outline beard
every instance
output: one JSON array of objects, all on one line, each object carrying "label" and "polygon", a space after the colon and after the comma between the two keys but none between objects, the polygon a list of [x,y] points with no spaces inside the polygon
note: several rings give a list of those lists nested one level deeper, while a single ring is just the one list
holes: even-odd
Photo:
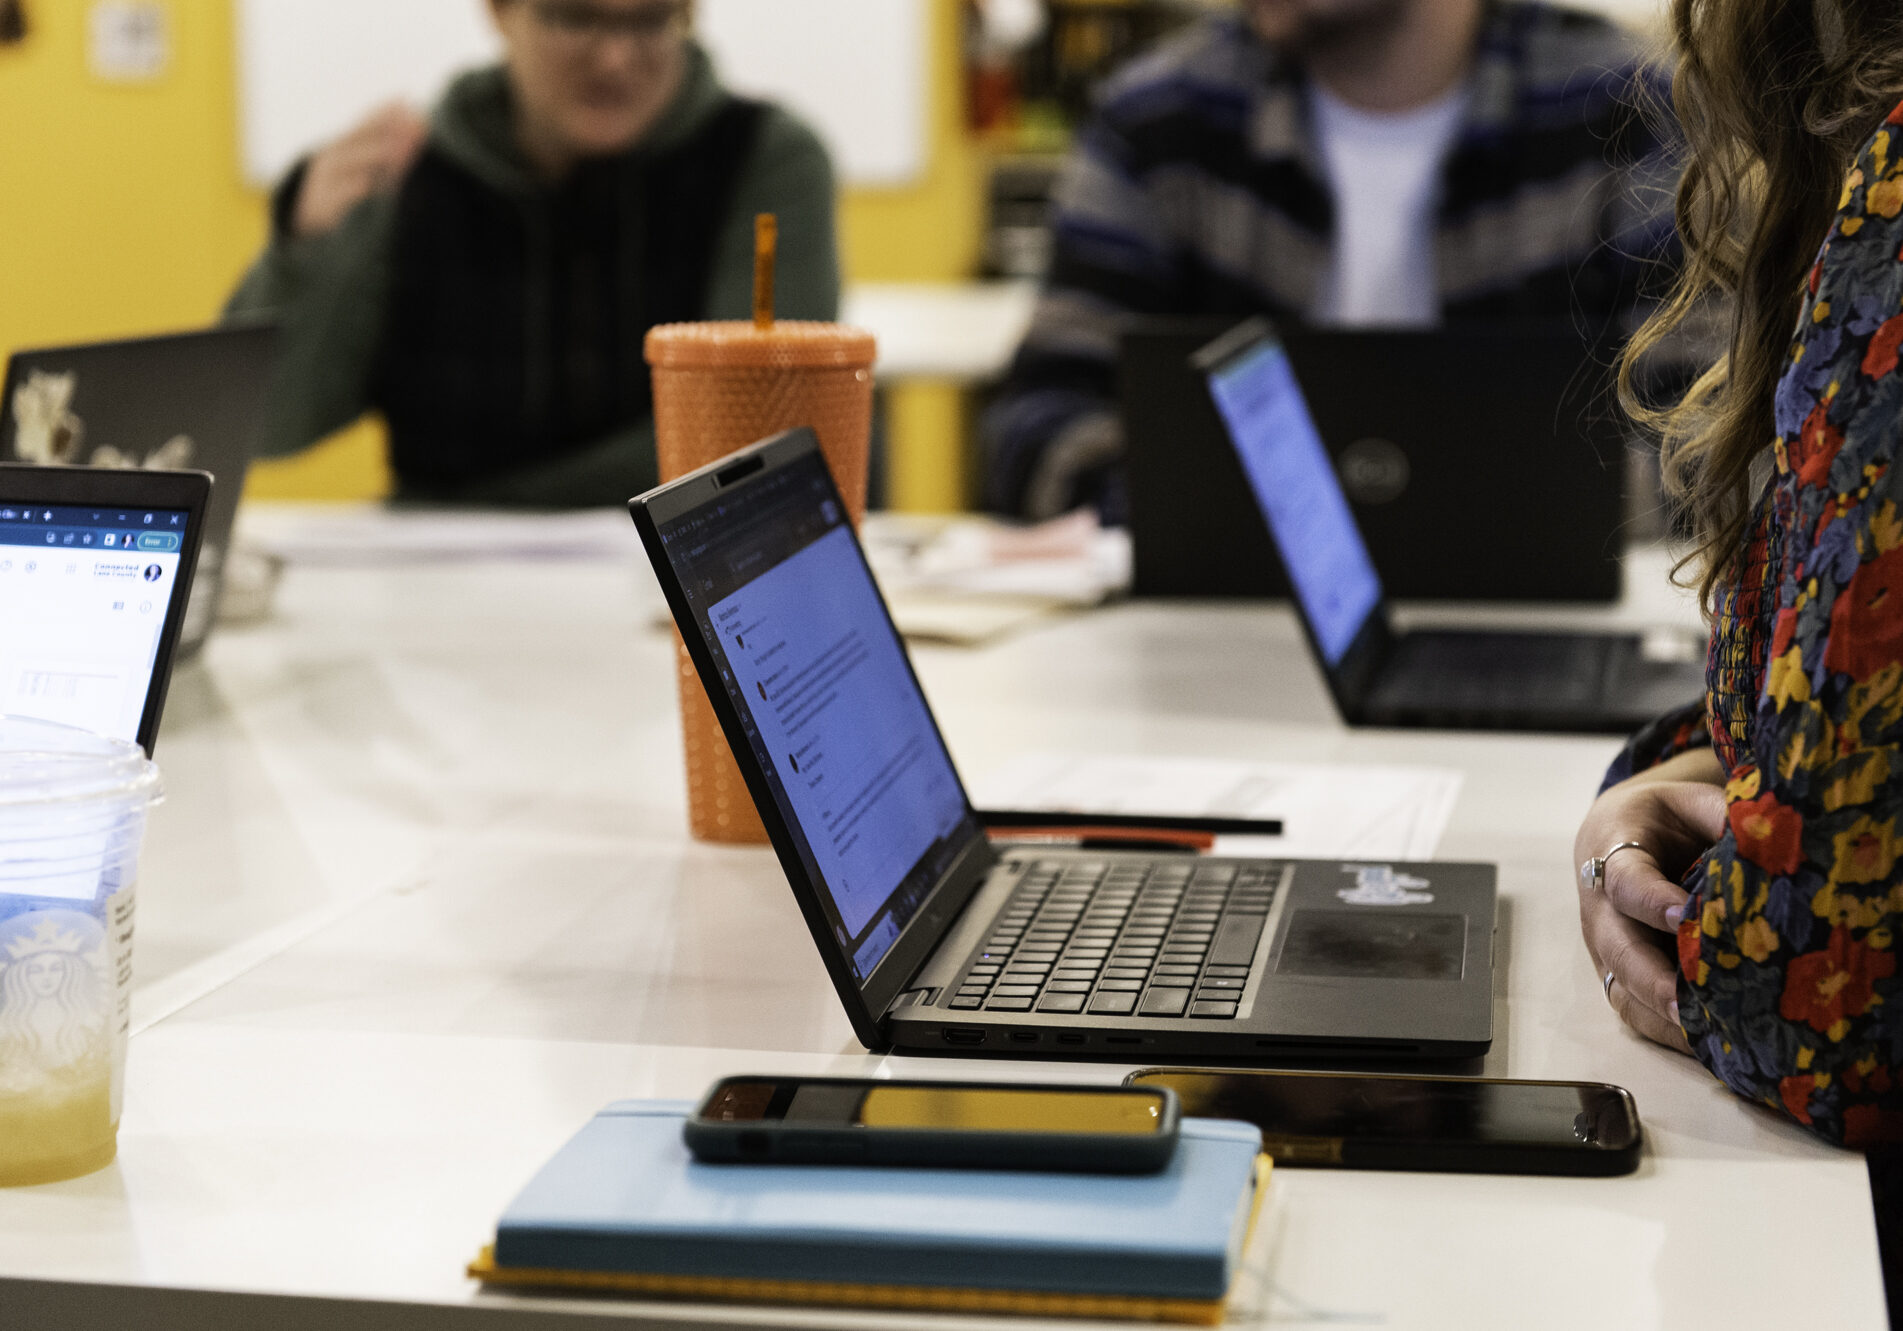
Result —
[{"label": "beard", "polygon": [[1402,21],[1414,0],[1245,0],[1250,24],[1262,40],[1277,50],[1300,56],[1363,43],[1392,31]]}]

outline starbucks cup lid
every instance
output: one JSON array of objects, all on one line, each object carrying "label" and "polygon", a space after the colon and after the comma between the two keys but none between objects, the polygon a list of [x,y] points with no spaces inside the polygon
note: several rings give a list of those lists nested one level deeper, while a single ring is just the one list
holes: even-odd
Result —
[{"label": "starbucks cup lid", "polygon": [[652,367],[668,369],[799,368],[870,368],[877,346],[872,333],[847,325],[819,321],[780,320],[763,329],[746,320],[664,324],[650,328],[645,339],[645,358]]},{"label": "starbucks cup lid", "polygon": [[46,721],[0,714],[0,809],[15,809],[33,805],[122,798],[154,799],[160,792],[159,771],[137,744]]}]

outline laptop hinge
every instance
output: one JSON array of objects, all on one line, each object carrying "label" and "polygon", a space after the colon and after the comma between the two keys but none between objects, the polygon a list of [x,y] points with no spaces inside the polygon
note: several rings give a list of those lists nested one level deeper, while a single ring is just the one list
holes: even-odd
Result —
[{"label": "laptop hinge", "polygon": [[941,952],[946,938],[955,931],[998,860],[998,854],[981,832],[971,841],[912,920],[861,991],[862,999],[873,1013],[889,1012],[907,991],[931,986],[930,970],[935,956]]},{"label": "laptop hinge", "polygon": [[1000,858],[987,865],[983,876],[958,913],[940,933],[934,946],[907,982],[907,990],[942,990],[954,981],[967,958],[987,937],[993,920],[1008,898],[1012,886],[1021,874],[1014,872],[998,872],[1004,863]]}]

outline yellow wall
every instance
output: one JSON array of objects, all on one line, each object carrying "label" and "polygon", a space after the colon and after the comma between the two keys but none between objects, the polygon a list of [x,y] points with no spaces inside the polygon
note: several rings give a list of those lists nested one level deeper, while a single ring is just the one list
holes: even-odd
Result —
[{"label": "yellow wall", "polygon": [[[982,239],[984,171],[979,149],[965,122],[960,5],[954,0],[934,0],[930,69],[930,157],[926,176],[913,188],[884,191],[849,191],[841,204],[842,245],[848,279],[862,281],[954,281],[975,273]],[[967,508],[971,489],[966,478],[969,428],[968,394],[961,383],[915,380],[886,387],[887,505],[896,509],[932,512]]]},{"label": "yellow wall", "polygon": [[[243,183],[239,164],[232,0],[161,0],[172,22],[172,61],[165,74],[146,84],[105,84],[88,73],[84,40],[88,4],[78,0],[25,0],[31,30],[26,44],[0,50],[0,356],[22,346],[128,335],[200,324],[212,318],[266,233],[263,195]],[[972,271],[979,241],[979,165],[961,121],[957,0],[934,0],[931,167],[919,186],[902,190],[850,192],[841,205],[845,270],[855,280],[955,279]],[[261,495],[348,498],[382,493],[387,485],[378,430],[367,424],[297,459],[255,465],[250,491]]]},{"label": "yellow wall", "polygon": [[174,36],[171,68],[149,84],[103,84],[87,71],[83,35],[87,7],[76,0],[27,0],[30,37],[21,47],[0,47],[0,327],[0,348],[154,331],[208,320],[264,234],[262,211],[255,196],[241,184],[237,158],[230,20],[227,0],[166,0]]},{"label": "yellow wall", "polygon": [[976,269],[981,241],[983,171],[978,147],[966,128],[964,116],[960,0],[934,0],[930,66],[930,165],[918,185],[904,189],[848,191],[841,205],[842,248],[850,281],[956,280],[969,277]]}]

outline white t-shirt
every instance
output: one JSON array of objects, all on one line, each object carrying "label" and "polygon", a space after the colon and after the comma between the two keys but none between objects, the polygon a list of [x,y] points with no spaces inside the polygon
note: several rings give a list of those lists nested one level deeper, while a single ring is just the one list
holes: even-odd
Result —
[{"label": "white t-shirt", "polygon": [[1469,95],[1464,83],[1431,103],[1400,113],[1376,113],[1351,106],[1310,81],[1309,108],[1335,204],[1334,242],[1312,315],[1316,323],[1351,326],[1415,326],[1437,324],[1440,314],[1434,247],[1434,225],[1441,166],[1456,136]]}]

